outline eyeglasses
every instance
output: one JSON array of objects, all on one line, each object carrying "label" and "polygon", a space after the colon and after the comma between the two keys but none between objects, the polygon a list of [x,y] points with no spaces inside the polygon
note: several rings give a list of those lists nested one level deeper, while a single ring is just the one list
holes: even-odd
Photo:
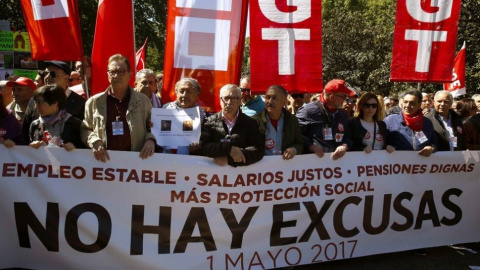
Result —
[{"label": "eyeglasses", "polygon": [[126,70],[108,70],[107,73],[111,76],[123,76],[126,72]]},{"label": "eyeglasses", "polygon": [[224,97],[220,97],[221,100],[225,103],[231,102],[233,101],[237,101],[241,98],[240,97],[226,96]]},{"label": "eyeglasses", "polygon": [[240,87],[241,92],[249,91],[252,89],[246,88],[242,88]]},{"label": "eyeglasses", "polygon": [[356,103],[356,100],[351,99],[347,98],[346,101],[348,104],[352,103]]},{"label": "eyeglasses", "polygon": [[54,71],[48,71],[50,72],[45,71],[45,76],[49,75],[50,77],[55,78],[59,75],[67,75],[64,73],[58,73]]},{"label": "eyeglasses", "polygon": [[366,108],[372,108],[376,109],[378,105],[375,103],[364,103],[363,107]]}]

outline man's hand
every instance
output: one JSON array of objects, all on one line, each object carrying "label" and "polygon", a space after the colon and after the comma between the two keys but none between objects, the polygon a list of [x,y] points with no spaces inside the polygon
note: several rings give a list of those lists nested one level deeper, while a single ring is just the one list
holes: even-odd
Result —
[{"label": "man's hand", "polygon": [[140,153],[140,158],[145,159],[153,155],[155,150],[155,142],[152,140],[150,139],[146,141],[143,146]]},{"label": "man's hand", "polygon": [[216,157],[218,158],[214,158],[214,162],[218,165],[220,166],[224,166],[228,164],[228,158],[226,157]]},{"label": "man's hand", "polygon": [[290,147],[292,148],[288,148],[284,151],[283,155],[283,159],[285,160],[289,160],[293,158],[294,158],[296,152],[294,148]]},{"label": "man's hand", "polygon": [[395,151],[395,147],[391,146],[392,145],[387,145],[386,147],[386,151],[389,153],[391,153]]},{"label": "man's hand", "polygon": [[76,148],[73,143],[68,142],[70,143],[65,143],[62,145],[63,147],[66,151],[71,151],[75,149],[76,149]]},{"label": "man's hand", "polygon": [[428,157],[434,152],[434,148],[431,146],[425,146],[425,147],[417,153],[422,156]]},{"label": "man's hand", "polygon": [[30,143],[29,146],[33,148],[38,149],[42,146],[43,142],[44,141],[34,141]]},{"label": "man's hand", "polygon": [[235,163],[241,162],[245,163],[246,161],[246,159],[243,153],[239,147],[233,146],[232,147],[230,153],[230,155],[234,161]]},{"label": "man's hand", "polygon": [[309,148],[310,151],[314,153],[320,158],[322,158],[324,155],[323,147],[319,145],[312,144]]},{"label": "man's hand", "polygon": [[335,151],[332,155],[333,160],[335,160],[339,159],[343,157],[347,151],[347,147],[345,145],[341,145],[337,147]]},{"label": "man's hand", "polygon": [[373,150],[371,146],[367,146],[364,148],[364,152],[368,154],[372,152],[372,150]]},{"label": "man's hand", "polygon": [[16,145],[15,142],[10,139],[4,140],[2,137],[1,141],[6,148],[11,148],[15,146]]},{"label": "man's hand", "polygon": [[107,162],[105,161],[110,160],[109,154],[108,153],[104,146],[103,142],[100,140],[99,140],[94,143],[92,148],[94,155],[95,159],[102,162]]}]

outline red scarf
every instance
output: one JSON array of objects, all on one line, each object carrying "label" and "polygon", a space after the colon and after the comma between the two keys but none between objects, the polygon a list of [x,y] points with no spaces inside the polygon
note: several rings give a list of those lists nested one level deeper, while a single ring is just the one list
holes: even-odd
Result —
[{"label": "red scarf", "polygon": [[416,113],[408,115],[402,112],[404,118],[407,126],[411,129],[416,132],[421,131],[423,127],[423,123],[424,117],[421,110],[420,110]]}]

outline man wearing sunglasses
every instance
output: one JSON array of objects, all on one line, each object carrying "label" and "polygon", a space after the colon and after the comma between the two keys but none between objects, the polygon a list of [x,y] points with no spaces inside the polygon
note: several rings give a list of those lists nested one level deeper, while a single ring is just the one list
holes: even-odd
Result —
[{"label": "man wearing sunglasses", "polygon": [[251,93],[251,89],[250,78],[247,76],[241,79],[240,84],[240,88],[242,95],[241,104],[241,109],[243,113],[251,117],[252,116],[264,110],[265,108],[265,103],[260,96],[252,96]]},{"label": "man wearing sunglasses", "polygon": [[325,85],[323,93],[319,96],[319,100],[307,104],[303,106],[298,110],[296,115],[298,119],[304,139],[304,152],[309,153],[314,153],[320,158],[324,156],[324,153],[331,153],[334,161],[344,156],[347,151],[353,144],[348,126],[348,118],[345,112],[342,108],[343,103],[349,96],[353,96],[355,93],[343,80],[335,79],[329,82]]}]

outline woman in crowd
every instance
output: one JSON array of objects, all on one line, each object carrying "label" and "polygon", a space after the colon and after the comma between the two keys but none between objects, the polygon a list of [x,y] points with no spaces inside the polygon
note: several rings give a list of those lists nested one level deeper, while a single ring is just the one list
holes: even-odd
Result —
[{"label": "woman in crowd", "polygon": [[480,114],[477,113],[478,109],[473,99],[463,99],[457,102],[456,110],[458,114],[462,117],[463,123],[463,131],[464,139],[466,144],[466,148],[470,150],[480,150]]},{"label": "woman in crowd", "polygon": [[353,117],[349,119],[349,127],[351,132],[354,145],[352,151],[364,151],[369,154],[373,150],[381,150],[386,149],[389,153],[393,152],[395,148],[387,144],[387,136],[388,132],[385,123],[383,122],[384,108],[380,103],[377,96],[372,93],[365,93],[358,101]]},{"label": "woman in crowd", "polygon": [[80,128],[82,121],[68,113],[64,109],[66,98],[64,90],[59,85],[48,85],[39,88],[34,92],[33,96],[35,107],[38,111],[40,115],[39,119],[32,122],[29,133],[31,141],[30,146],[37,149],[42,146],[64,147],[68,152],[76,148],[83,148],[85,147],[80,138]]},{"label": "woman in crowd", "polygon": [[20,145],[24,145],[24,139],[22,133],[21,125],[11,111],[5,107],[1,105],[3,102],[3,95],[0,95],[0,143],[4,145],[5,147],[10,148],[16,145],[16,144]]}]

